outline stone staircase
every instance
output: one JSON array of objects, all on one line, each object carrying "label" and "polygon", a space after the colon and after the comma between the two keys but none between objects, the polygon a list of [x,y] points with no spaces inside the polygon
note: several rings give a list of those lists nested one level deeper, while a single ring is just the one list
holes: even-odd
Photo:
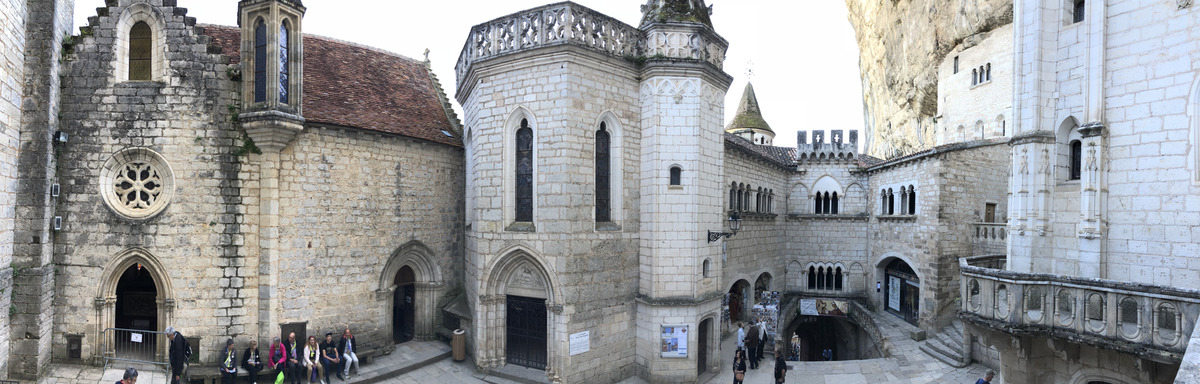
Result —
[{"label": "stone staircase", "polygon": [[963,325],[961,321],[955,320],[949,325],[945,327],[922,343],[919,348],[926,353],[938,360],[944,363],[952,366],[958,368],[966,367],[970,362],[966,360],[964,350],[963,335]]}]

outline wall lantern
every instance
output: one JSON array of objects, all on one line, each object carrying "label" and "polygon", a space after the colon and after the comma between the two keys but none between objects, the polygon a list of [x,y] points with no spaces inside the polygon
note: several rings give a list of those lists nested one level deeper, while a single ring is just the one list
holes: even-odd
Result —
[{"label": "wall lantern", "polygon": [[736,211],[729,216],[728,220],[731,232],[716,232],[709,230],[708,233],[708,243],[714,242],[722,238],[730,237],[740,230],[742,220],[740,216]]}]

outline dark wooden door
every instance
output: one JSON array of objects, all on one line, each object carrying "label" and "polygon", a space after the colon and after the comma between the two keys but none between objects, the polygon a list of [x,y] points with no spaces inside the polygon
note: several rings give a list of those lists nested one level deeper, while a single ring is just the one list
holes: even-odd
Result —
[{"label": "dark wooden door", "polygon": [[506,359],[507,363],[535,369],[545,369],[547,362],[547,345],[546,308],[544,299],[539,299],[508,295],[507,299],[506,326]]},{"label": "dark wooden door", "polygon": [[985,205],[985,213],[984,222],[995,222],[995,218],[996,204],[990,203]]},{"label": "dark wooden door", "polygon": [[393,334],[394,342],[398,344],[412,340],[414,333],[414,307],[413,303],[414,299],[414,287],[411,283],[406,285],[397,287],[394,293],[393,314]]}]

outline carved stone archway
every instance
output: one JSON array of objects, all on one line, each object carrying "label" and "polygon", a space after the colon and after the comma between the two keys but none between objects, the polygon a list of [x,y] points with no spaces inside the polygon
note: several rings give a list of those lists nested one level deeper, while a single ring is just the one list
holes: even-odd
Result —
[{"label": "carved stone archway", "polygon": [[565,327],[561,324],[563,307],[557,299],[555,278],[551,268],[540,258],[525,250],[519,249],[510,252],[494,260],[482,275],[485,279],[479,283],[484,287],[476,309],[476,331],[477,365],[483,369],[500,367],[507,364],[507,303],[509,295],[545,300],[546,318],[546,372],[551,382],[561,382],[562,362],[558,356],[565,346],[559,344],[566,339],[566,334],[560,334]]},{"label": "carved stone archway", "polygon": [[[125,271],[131,267],[139,264],[149,273],[155,284],[156,291],[155,304],[159,331],[173,323],[173,313],[175,305],[174,292],[170,277],[159,260],[148,251],[138,248],[134,248],[122,252],[111,259],[105,266],[100,276],[100,285],[94,300],[94,329],[88,339],[92,340],[92,358],[96,364],[105,356],[115,353],[113,346],[105,344],[103,340],[106,329],[115,327],[116,317],[117,287]],[[165,337],[158,336],[156,355],[156,360],[165,362],[167,343]]]},{"label": "carved stone archway", "polygon": [[420,241],[412,241],[397,248],[389,257],[379,277],[376,293],[376,300],[381,302],[379,319],[388,319],[389,323],[379,325],[386,335],[385,340],[392,340],[394,336],[391,321],[394,308],[394,293],[397,288],[395,281],[397,274],[403,267],[408,266],[413,271],[415,292],[413,305],[415,313],[414,340],[430,340],[435,337],[437,318],[436,304],[438,295],[445,287],[440,268],[434,261],[433,252]]}]

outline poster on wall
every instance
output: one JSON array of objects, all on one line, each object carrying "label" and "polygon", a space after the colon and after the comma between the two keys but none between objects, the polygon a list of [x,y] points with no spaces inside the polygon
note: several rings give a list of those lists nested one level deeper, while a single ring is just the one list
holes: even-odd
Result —
[{"label": "poster on wall", "polygon": [[582,332],[570,334],[569,339],[569,354],[572,356],[586,352],[590,350],[590,331],[584,331]]},{"label": "poster on wall", "polygon": [[900,308],[900,278],[893,276],[888,276],[888,307],[899,312]]},{"label": "poster on wall", "polygon": [[668,358],[687,358],[688,326],[684,325],[663,325],[661,335],[661,357]]},{"label": "poster on wall", "polygon": [[801,315],[816,316],[818,315],[816,303],[818,301],[815,299],[800,299],[800,311]]},{"label": "poster on wall", "polygon": [[818,299],[816,305],[816,310],[819,315],[826,316],[838,316],[845,317],[849,306],[847,301],[842,300],[822,299]]}]

